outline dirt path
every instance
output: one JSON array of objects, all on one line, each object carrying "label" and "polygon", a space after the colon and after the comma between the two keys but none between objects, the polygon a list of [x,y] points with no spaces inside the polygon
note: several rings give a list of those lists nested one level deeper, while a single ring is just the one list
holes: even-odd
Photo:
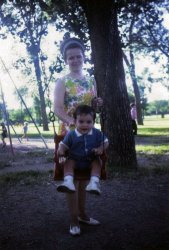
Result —
[{"label": "dirt path", "polygon": [[106,182],[102,182],[102,195],[99,197],[88,195],[87,204],[87,211],[93,217],[101,221],[101,225],[96,227],[81,225],[82,236],[74,238],[69,235],[69,217],[66,203],[64,195],[56,192],[56,184],[48,170],[53,170],[53,152],[54,146],[52,140],[47,143],[51,146],[46,150],[41,142],[37,141],[31,141],[22,145],[15,143],[16,158],[12,161],[9,147],[4,151],[0,151],[0,178],[3,178],[4,174],[20,171],[37,170],[46,173],[45,177],[41,179],[33,184],[21,181],[14,185],[0,185],[0,249],[5,250],[74,250],[78,249],[83,250],[169,250],[169,174],[143,176],[119,177],[109,178]]},{"label": "dirt path", "polygon": [[100,220],[102,225],[96,227],[81,225],[82,236],[74,238],[68,234],[69,224],[69,218],[66,203],[63,195],[56,192],[55,185],[49,176],[42,184],[32,186],[18,185],[14,187],[6,188],[1,189],[0,208],[1,217],[0,224],[0,249],[21,250],[25,249],[36,250],[74,250],[78,249],[85,250],[154,250],[169,250],[169,205],[169,176],[144,177],[136,179],[111,179],[102,184],[102,197],[88,196],[87,209],[90,215]]}]

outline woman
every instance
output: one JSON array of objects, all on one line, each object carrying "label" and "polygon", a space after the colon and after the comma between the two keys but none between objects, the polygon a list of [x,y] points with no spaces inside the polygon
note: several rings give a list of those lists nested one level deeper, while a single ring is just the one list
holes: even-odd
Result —
[{"label": "woman", "polygon": [[[54,110],[56,115],[61,121],[59,128],[59,134],[65,135],[69,131],[70,127],[75,125],[73,117],[73,113],[76,107],[80,104],[92,105],[91,104],[95,96],[95,101],[99,107],[102,105],[102,99],[97,97],[96,89],[96,85],[94,79],[88,76],[85,76],[83,72],[83,66],[85,57],[84,52],[85,52],[85,48],[83,44],[79,39],[75,38],[68,38],[62,42],[61,47],[61,52],[63,56],[65,62],[69,68],[69,73],[61,78],[57,80],[54,92]],[[67,198],[71,217],[70,234],[75,235],[80,234],[80,230],[79,221],[90,225],[97,225],[101,223],[96,220],[91,218],[87,215],[85,211],[86,193],[85,189],[88,181],[82,180],[80,181],[75,181],[75,184],[77,192],[72,194],[67,194]]]}]

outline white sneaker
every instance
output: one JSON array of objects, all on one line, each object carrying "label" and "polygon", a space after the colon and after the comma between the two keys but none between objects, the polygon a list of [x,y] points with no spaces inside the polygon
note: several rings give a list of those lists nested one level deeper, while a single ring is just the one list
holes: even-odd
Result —
[{"label": "white sneaker", "polygon": [[57,191],[59,192],[68,193],[72,193],[76,191],[75,188],[75,186],[73,182],[69,180],[64,180],[64,182],[60,185],[57,187]]},{"label": "white sneaker", "polygon": [[71,227],[70,225],[70,231],[69,229],[70,234],[74,236],[79,235],[80,235],[81,231],[80,233],[80,227],[76,226]]},{"label": "white sneaker", "polygon": [[89,192],[93,194],[100,195],[101,193],[100,187],[100,183],[97,181],[98,182],[91,180],[87,186],[86,189],[87,192]]}]

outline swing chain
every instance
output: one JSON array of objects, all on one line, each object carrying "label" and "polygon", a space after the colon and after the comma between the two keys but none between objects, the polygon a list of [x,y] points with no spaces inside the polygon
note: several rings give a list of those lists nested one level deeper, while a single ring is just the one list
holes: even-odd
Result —
[{"label": "swing chain", "polygon": [[55,115],[53,111],[51,110],[50,109],[49,115],[49,119],[51,122],[55,122],[56,118],[55,120]]},{"label": "swing chain", "polygon": [[49,87],[48,85],[47,88],[46,86],[48,100],[47,105],[48,106],[50,110],[49,114],[49,118],[50,122],[53,122],[54,123],[56,119],[55,116],[54,112],[52,110],[51,106],[52,106],[50,98]]}]

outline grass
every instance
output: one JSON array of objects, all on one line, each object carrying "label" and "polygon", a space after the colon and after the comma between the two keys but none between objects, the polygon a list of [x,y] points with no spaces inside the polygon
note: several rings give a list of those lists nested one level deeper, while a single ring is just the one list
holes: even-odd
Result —
[{"label": "grass", "polygon": [[[155,135],[159,136],[164,135],[164,136],[169,135],[169,115],[166,115],[165,118],[161,118],[161,116],[159,115],[157,116],[146,116],[144,120],[144,125],[139,125],[138,128],[139,135],[144,136],[151,136]],[[49,131],[43,131],[43,127],[42,126],[38,126],[39,129],[42,135],[46,138],[53,138],[54,132],[52,123],[49,123]],[[28,136],[35,138],[39,137],[39,136],[38,132],[34,124],[29,124],[28,131]],[[19,136],[21,136],[23,135],[22,126],[14,126],[14,128]],[[58,131],[58,124],[59,123],[55,122],[55,127],[57,133]],[[13,130],[11,128],[11,132],[12,136],[15,136],[15,134]],[[99,128],[99,124],[96,124],[96,127]]]},{"label": "grass", "polygon": [[138,128],[138,134],[144,136],[164,136],[169,135],[169,115],[168,115],[164,117],[166,118],[162,118],[159,116],[153,116],[145,117],[144,121],[144,125],[139,125]]},{"label": "grass", "polygon": [[[169,154],[169,115],[168,115],[164,117],[166,118],[161,118],[161,116],[157,116],[145,117],[143,126],[138,125],[138,138],[136,138],[136,149],[137,154],[142,154],[147,155],[148,158],[150,154],[153,157],[158,156],[160,156]],[[142,138],[140,140],[139,136],[140,137]],[[137,142],[138,140],[139,142],[138,144]]]},{"label": "grass", "polygon": [[[38,128],[41,134],[44,138],[53,138],[54,136],[54,132],[52,123],[50,123],[49,126],[49,131],[43,131],[43,127],[42,126],[38,126]],[[40,136],[37,130],[37,129],[34,124],[30,123],[28,127],[28,137],[35,138],[39,138]],[[21,137],[23,134],[23,130],[21,125],[13,126],[18,136]],[[16,136],[13,130],[11,128],[11,133],[12,137],[16,137]],[[58,124],[59,123],[55,122],[55,127],[57,133],[58,130]]]},{"label": "grass", "polygon": [[18,184],[23,185],[32,185],[36,184],[40,182],[46,181],[49,177],[49,175],[51,179],[52,178],[52,174],[51,171],[46,172],[34,171],[22,171],[24,172],[7,173],[9,174],[0,175],[0,186],[8,185],[9,186]]},{"label": "grass", "polygon": [[169,154],[169,144],[167,145],[136,145],[136,150],[138,153],[151,154],[159,154],[157,155]]}]

